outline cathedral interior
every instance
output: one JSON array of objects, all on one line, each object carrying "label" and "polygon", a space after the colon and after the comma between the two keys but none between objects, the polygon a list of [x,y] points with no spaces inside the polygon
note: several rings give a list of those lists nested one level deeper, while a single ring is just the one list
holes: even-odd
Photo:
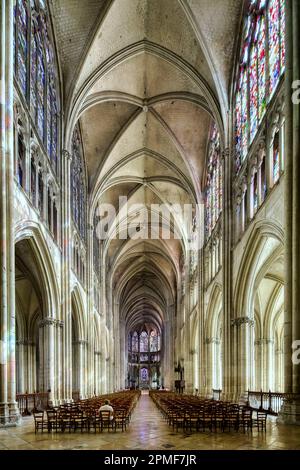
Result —
[{"label": "cathedral interior", "polygon": [[[49,409],[80,413],[80,426],[98,425],[85,414],[87,403],[100,403],[103,396],[134,411],[126,433],[103,433],[104,438],[84,433],[85,448],[121,448],[133,441],[138,449],[145,446],[143,427],[154,448],[233,448],[300,449],[300,279],[299,26],[300,2],[293,0],[1,0],[0,102],[1,108],[0,297],[0,449],[50,449],[81,446],[75,425],[71,438],[51,427]],[[238,432],[234,445],[230,438],[231,406],[240,407],[234,426],[248,430],[258,424],[251,434]],[[35,428],[35,412],[43,411],[48,427],[41,442]],[[198,410],[198,415],[177,416],[178,406]],[[259,410],[266,415],[266,436],[259,431]],[[223,432],[210,437],[219,420]],[[209,413],[211,427],[205,432],[205,412]],[[216,403],[222,407],[222,420],[217,419]],[[175,415],[168,411],[174,403]],[[188,436],[182,444],[182,431]]]}]

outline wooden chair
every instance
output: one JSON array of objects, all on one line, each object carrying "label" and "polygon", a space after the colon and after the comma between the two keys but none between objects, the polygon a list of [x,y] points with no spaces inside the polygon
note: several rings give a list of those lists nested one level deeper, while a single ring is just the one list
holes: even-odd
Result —
[{"label": "wooden chair", "polygon": [[114,421],[114,428],[116,432],[117,428],[121,428],[121,429],[123,433],[124,429],[126,430],[127,425],[127,421],[126,410],[121,409],[119,410],[115,410],[113,423]]},{"label": "wooden chair", "polygon": [[46,411],[47,415],[48,425],[48,432],[52,431],[53,430],[57,431],[60,427],[59,419],[58,417],[59,413],[57,410],[53,409],[50,409]]},{"label": "wooden chair", "polygon": [[44,419],[44,411],[39,411],[41,412],[35,412],[33,413],[34,417],[35,429],[35,434],[37,433],[39,429],[43,432],[44,428],[48,430],[48,421]]},{"label": "wooden chair", "polygon": [[110,428],[113,429],[113,423],[114,419],[111,419],[111,412],[107,410],[108,411],[104,410],[103,411],[99,411],[100,419],[100,426],[101,432],[106,428],[108,429],[108,433]]},{"label": "wooden chair", "polygon": [[257,411],[256,414],[256,419],[255,417],[252,421],[252,426],[257,428],[258,431],[266,431],[267,413],[264,411]]},{"label": "wooden chair", "polygon": [[248,408],[244,408],[241,410],[240,417],[240,421],[239,423],[245,433],[246,430],[251,430],[252,432],[252,423],[253,425],[252,418],[252,409]]}]

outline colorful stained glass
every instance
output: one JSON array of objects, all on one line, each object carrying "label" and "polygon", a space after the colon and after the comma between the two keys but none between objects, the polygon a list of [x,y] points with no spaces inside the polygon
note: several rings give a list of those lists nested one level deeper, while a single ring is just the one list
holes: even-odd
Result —
[{"label": "colorful stained glass", "polygon": [[142,368],[141,369],[140,374],[140,378],[142,383],[148,382],[149,376],[148,368],[144,367]]},{"label": "colorful stained glass", "polygon": [[239,72],[237,80],[235,110],[235,139],[236,161],[236,171],[238,172],[243,161],[247,156],[249,146],[255,137],[266,110],[267,103],[272,97],[279,83],[280,77],[284,70],[285,65],[285,46],[284,42],[285,30],[285,0],[254,0],[249,3],[248,12],[244,24]]},{"label": "colorful stained glass", "polygon": [[[38,133],[45,146],[48,154],[53,163],[53,167],[57,170],[58,138],[57,126],[58,124],[58,97],[56,89],[56,85],[57,69],[51,39],[47,9],[46,3],[35,0],[17,0],[14,11],[15,28],[14,43],[15,54],[14,59],[16,78],[25,97],[29,99],[30,103],[30,111]],[[27,96],[28,81],[30,81],[30,86],[29,95]],[[30,43],[27,42],[30,37]]]},{"label": "colorful stained glass", "polygon": [[158,336],[156,331],[152,330],[150,334],[150,352],[154,352],[158,351]]},{"label": "colorful stained glass", "polygon": [[273,142],[273,182],[275,183],[279,180],[280,174],[280,156],[279,137],[279,132],[276,132]]},{"label": "colorful stained glass", "polygon": [[148,335],[146,331],[142,331],[141,335],[140,336],[140,352],[148,352],[149,346]]},{"label": "colorful stained glass", "polygon": [[248,148],[248,96],[247,69],[245,68],[242,74],[241,83],[241,161],[243,162],[247,154]]},{"label": "colorful stained glass", "polygon": [[30,86],[30,104],[31,112],[34,118],[34,122],[36,119],[35,117],[36,113],[36,106],[37,98],[36,91],[37,65],[36,67],[37,61],[37,47],[36,38],[35,34],[32,34],[31,39],[31,65]]},{"label": "colorful stained glass", "polygon": [[45,94],[45,71],[43,51],[41,47],[39,47],[37,53],[38,51],[37,58],[37,125],[39,134],[42,139],[44,138],[44,130],[45,108],[44,104]]},{"label": "colorful stained glass", "polygon": [[253,207],[255,213],[258,207],[258,188],[257,171],[254,176],[253,183]]},{"label": "colorful stained glass", "polygon": [[218,221],[222,208],[222,168],[220,154],[220,136],[216,125],[214,122],[211,129],[208,153],[207,175],[206,188],[206,232],[208,237]]},{"label": "colorful stained glass", "polygon": [[83,147],[79,128],[78,125],[74,128],[72,143],[72,153],[71,176],[71,193],[72,213],[73,219],[77,227],[81,237],[85,240],[86,236],[86,187],[84,167],[83,156]]},{"label": "colorful stained glass", "polygon": [[269,39],[269,97],[271,98],[278,84],[280,76],[280,23],[279,19],[280,7],[279,0],[270,0],[268,9]]},{"label": "colorful stained glass", "polygon": [[258,125],[258,81],[257,66],[258,68],[257,59],[257,49],[256,44],[254,44],[251,51],[250,66],[249,70],[250,76],[250,141],[252,141],[256,134],[257,129]]},{"label": "colorful stained glass", "polygon": [[285,68],[285,17],[285,2],[284,0],[280,0],[280,60],[281,74],[284,72]]},{"label": "colorful stained glass", "polygon": [[236,101],[236,107],[235,111],[236,117],[235,140],[236,156],[236,170],[238,171],[240,167],[241,163],[241,144],[242,140],[241,127],[242,129],[241,122],[241,94],[240,89],[237,94]]},{"label": "colorful stained glass", "polygon": [[266,107],[266,21],[264,16],[261,16],[259,23],[259,31],[257,43],[258,68],[258,117],[260,123],[265,113]]},{"label": "colorful stained glass", "polygon": [[17,48],[17,60],[15,61],[17,65],[17,79],[23,94],[26,98],[27,86],[27,80],[28,58],[28,47],[27,43],[28,31],[28,23],[27,2],[24,0],[19,0],[16,5],[17,36],[17,40],[15,44]]},{"label": "colorful stained glass", "polygon": [[135,331],[132,336],[132,352],[138,352],[138,333]]}]

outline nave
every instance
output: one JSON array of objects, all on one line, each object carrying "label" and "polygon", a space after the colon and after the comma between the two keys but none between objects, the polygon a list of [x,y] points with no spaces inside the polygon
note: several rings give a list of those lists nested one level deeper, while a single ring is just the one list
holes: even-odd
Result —
[{"label": "nave", "polygon": [[[295,57],[299,49],[299,33],[300,1],[294,0],[18,0],[0,2],[1,41],[0,58],[0,350],[0,448],[43,449],[143,448],[170,449],[296,448],[299,444],[298,430],[281,426],[300,424],[300,237],[300,188],[299,105],[296,101],[300,69]],[[177,432],[169,426],[147,395],[143,393],[126,432],[108,433],[75,432],[34,434],[33,417],[24,417],[24,399],[45,401],[47,407],[71,409],[78,400],[90,400],[126,390],[180,392],[186,397],[197,396],[241,405],[251,400],[272,414],[266,434],[235,432]],[[281,406],[272,408],[272,398]]]},{"label": "nave", "polygon": [[177,433],[166,421],[150,397],[147,391],[143,391],[134,410],[130,424],[125,432],[118,431],[114,432],[105,430],[101,433],[82,433],[78,432],[69,434],[66,430],[66,433],[34,433],[34,421],[32,416],[24,418],[20,427],[0,429],[0,450],[8,449],[15,450],[149,450],[259,450],[265,449],[280,450],[300,450],[300,428],[296,426],[289,426],[289,433],[286,432],[286,426],[278,424],[273,420],[268,420],[266,432],[238,432],[232,431],[228,432],[184,432],[180,428]]}]

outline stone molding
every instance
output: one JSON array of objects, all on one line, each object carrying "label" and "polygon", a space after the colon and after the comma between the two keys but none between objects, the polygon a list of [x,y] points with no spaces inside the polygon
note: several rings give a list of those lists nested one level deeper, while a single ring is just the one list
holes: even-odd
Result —
[{"label": "stone molding", "polygon": [[235,319],[231,320],[231,326],[235,326],[239,327],[245,324],[249,324],[249,326],[254,327],[255,322],[250,317],[244,316],[246,317],[239,317]]},{"label": "stone molding", "polygon": [[214,344],[219,345],[221,343],[220,339],[219,339],[215,337],[210,337],[205,339],[205,344],[209,345],[210,344]]},{"label": "stone molding", "polygon": [[274,340],[272,339],[265,338],[261,338],[257,340],[253,343],[258,346],[264,345],[273,344],[274,344]]},{"label": "stone molding", "polygon": [[18,339],[20,340],[16,340],[16,345],[19,346],[21,345],[26,346],[35,346],[36,344],[36,343],[28,339]]},{"label": "stone molding", "polygon": [[63,151],[62,149],[62,154],[63,158],[65,158],[71,162],[72,160],[72,156],[68,150],[64,149]]},{"label": "stone molding", "polygon": [[50,317],[46,317],[41,320],[39,324],[39,327],[51,326],[51,325],[62,328],[64,324],[64,322],[60,320]]}]

